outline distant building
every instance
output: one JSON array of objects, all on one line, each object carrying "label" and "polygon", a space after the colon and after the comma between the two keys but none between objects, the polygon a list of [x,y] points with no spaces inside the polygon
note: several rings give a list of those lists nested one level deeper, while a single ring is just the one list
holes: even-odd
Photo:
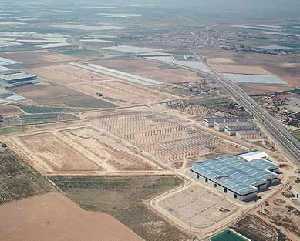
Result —
[{"label": "distant building", "polygon": [[269,157],[269,155],[267,153],[259,151],[252,151],[254,152],[249,152],[242,154],[241,154],[238,156],[248,161],[251,161],[261,159],[268,159]]},{"label": "distant building", "polygon": [[297,183],[293,186],[292,191],[293,195],[294,195],[293,199],[300,202],[300,183]]},{"label": "distant building", "polygon": [[240,131],[236,132],[236,137],[240,138],[238,139],[252,140],[256,140],[263,139],[262,133],[258,130],[242,130],[244,131]]},{"label": "distant building", "polygon": [[32,74],[27,73],[20,71],[8,71],[4,72],[1,72],[0,75],[0,86],[4,87],[5,88],[10,88],[28,84],[33,84],[38,82],[37,76]]},{"label": "distant building", "polygon": [[256,199],[258,193],[267,190],[270,186],[279,184],[280,180],[278,174],[278,166],[270,161],[264,159],[260,159],[249,161],[239,156],[224,156],[202,162],[198,162],[194,163],[191,169],[197,179],[215,187],[216,188],[225,193],[231,194],[233,197],[242,201],[250,201]]}]

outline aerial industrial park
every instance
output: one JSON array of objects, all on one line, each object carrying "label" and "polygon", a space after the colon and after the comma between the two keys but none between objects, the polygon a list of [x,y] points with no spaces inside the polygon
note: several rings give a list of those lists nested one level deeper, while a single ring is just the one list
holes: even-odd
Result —
[{"label": "aerial industrial park", "polygon": [[0,215],[6,218],[0,224],[0,241],[83,241],[246,241],[300,241],[300,45],[299,15],[278,21],[272,18],[251,19],[224,15],[216,18],[196,16],[196,10],[184,7],[178,11],[168,6],[151,4],[97,3],[91,1],[68,4],[67,0],[59,4],[45,1],[21,3],[0,0]]}]

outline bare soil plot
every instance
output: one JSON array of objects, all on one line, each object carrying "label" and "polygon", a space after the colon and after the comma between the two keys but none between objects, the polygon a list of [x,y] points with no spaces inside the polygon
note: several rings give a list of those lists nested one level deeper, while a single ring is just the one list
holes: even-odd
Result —
[{"label": "bare soil plot", "polygon": [[82,209],[66,197],[59,193],[52,192],[47,194],[26,199],[19,201],[6,204],[0,207],[0,213],[1,217],[5,217],[5,222],[0,222],[0,240],[21,241],[19,240],[42,241],[58,241],[62,240],[75,241],[81,240],[98,241],[100,236],[101,241],[121,241],[125,240],[132,241],[137,241],[141,240],[137,235],[111,216],[103,213],[89,212]]},{"label": "bare soil plot", "polygon": [[82,84],[74,86],[77,90],[90,95],[96,95],[96,91],[102,94],[102,98],[106,100],[114,103],[119,106],[124,106],[142,104],[149,104],[156,103],[167,100],[172,99],[172,95],[167,94],[156,91],[150,88],[143,87],[139,85],[129,84],[124,82],[118,81],[109,81],[111,82],[100,83]]},{"label": "bare soil plot", "polygon": [[120,144],[117,140],[109,136],[104,133],[92,128],[87,127],[85,128],[70,129],[66,130],[60,132],[69,138],[69,139],[83,147],[90,152],[96,155],[97,159],[107,171],[119,171],[154,170],[158,170],[159,168],[151,162],[143,158],[136,153],[134,153],[125,146]]},{"label": "bare soil plot", "polygon": [[184,126],[177,118],[153,112],[124,111],[120,111],[112,114],[104,115],[100,117],[95,122],[95,127],[98,128],[103,129],[122,139],[127,141],[141,150],[150,154],[162,165],[170,167],[181,168],[185,161],[192,159],[197,159],[214,151],[214,149],[218,146],[219,140],[215,137],[201,130]]},{"label": "bare soil plot", "polygon": [[112,59],[114,60],[99,60],[93,63],[98,64],[106,67],[115,69],[148,78],[160,81],[167,83],[175,83],[195,81],[199,80],[200,78],[196,73],[188,70],[173,68],[167,67],[156,61],[153,61],[141,59],[129,59],[119,60]]},{"label": "bare soil plot", "polygon": [[77,203],[83,208],[87,210],[105,212],[115,217],[130,228],[142,238],[147,241],[186,241],[191,240],[191,237],[166,221],[147,207],[146,200],[149,200],[155,196],[181,185],[183,181],[179,178],[174,176],[135,176],[131,177],[52,177],[51,180],[55,182],[67,195],[70,198]]},{"label": "bare soil plot", "polygon": [[217,72],[224,73],[240,74],[251,75],[267,75],[271,74],[270,72],[259,66],[238,65],[220,64],[215,64],[212,66]]},{"label": "bare soil plot", "polygon": [[165,210],[172,216],[178,219],[185,224],[197,228],[203,229],[211,226],[224,219],[232,214],[237,210],[237,206],[236,206],[220,196],[198,185],[193,185],[179,192],[177,192],[159,201],[158,205]]},{"label": "bare soil plot", "polygon": [[62,62],[70,62],[78,60],[78,58],[57,53],[50,53],[46,51],[27,51],[25,52],[14,52],[4,53],[2,56],[6,58],[12,59],[18,62],[22,62],[23,63],[25,67],[33,66],[37,65],[35,66],[50,64]]},{"label": "bare soil plot", "polygon": [[[35,162],[40,162],[49,168],[48,172],[55,171],[90,171],[101,170],[102,168],[93,162],[82,155],[76,150],[69,145],[59,139],[54,135],[50,133],[41,133],[37,134],[30,135],[24,136],[20,136],[19,139],[22,145],[21,147],[25,148],[29,155],[35,157],[30,161]],[[33,162],[33,166],[35,165]]]},{"label": "bare soil plot", "polygon": [[21,114],[22,112],[19,108],[14,106],[8,105],[1,105],[0,103],[0,114],[3,116],[15,116]]},{"label": "bare soil plot", "polygon": [[80,92],[76,91],[64,86],[56,85],[51,85],[44,84],[46,85],[25,86],[19,87],[13,90],[15,92],[23,96],[28,99],[32,100],[35,104],[40,105],[50,106],[67,107],[90,108],[110,108],[115,107],[115,105],[102,99],[98,99]]},{"label": "bare soil plot", "polygon": [[31,69],[31,71],[39,76],[57,84],[62,85],[71,85],[77,83],[87,83],[100,82],[112,79],[109,77],[105,76],[88,71],[69,64],[61,64],[57,65],[53,65],[44,67],[35,68]]}]

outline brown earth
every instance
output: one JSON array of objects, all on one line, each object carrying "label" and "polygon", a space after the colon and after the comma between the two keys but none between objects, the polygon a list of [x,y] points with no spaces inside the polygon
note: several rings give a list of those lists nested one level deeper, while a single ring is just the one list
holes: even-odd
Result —
[{"label": "brown earth", "polygon": [[60,241],[115,241],[140,241],[141,239],[129,229],[111,216],[106,214],[86,211],[82,209],[66,197],[59,193],[52,192],[47,194],[26,199],[19,201],[14,201],[0,206],[0,216],[5,218],[5,222],[0,222],[0,241]]},{"label": "brown earth", "polygon": [[30,156],[33,156],[32,161],[34,167],[34,162],[39,162],[44,163],[44,166],[47,166],[50,172],[53,171],[74,171],[101,170],[103,169],[92,161],[88,159],[79,152],[63,141],[58,138],[54,135],[50,133],[39,133],[39,134],[24,136],[19,137],[21,143],[17,142],[28,152],[30,152]]},{"label": "brown earth", "polygon": [[139,75],[143,77],[149,78],[160,81],[168,83],[186,82],[195,81],[199,80],[200,78],[197,74],[193,72],[188,70],[172,68],[162,65],[157,61],[153,61],[141,59],[125,59],[117,60],[99,60],[93,63],[101,65],[106,67],[115,69],[133,74]]},{"label": "brown earth", "polygon": [[78,58],[73,57],[57,53],[51,53],[47,51],[33,51],[29,52],[10,52],[4,53],[0,56],[7,58],[23,63],[25,67],[34,66],[39,66],[49,64],[64,62],[70,62],[78,60]]}]

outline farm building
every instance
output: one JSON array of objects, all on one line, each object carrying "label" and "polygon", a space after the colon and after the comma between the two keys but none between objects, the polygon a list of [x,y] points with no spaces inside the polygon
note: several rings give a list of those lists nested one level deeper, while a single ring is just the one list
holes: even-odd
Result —
[{"label": "farm building", "polygon": [[226,133],[231,136],[235,136],[238,132],[243,131],[259,131],[255,124],[251,123],[238,123],[240,124],[229,125],[225,126],[224,131]]},{"label": "farm building", "polygon": [[197,179],[203,181],[208,184],[212,184],[216,188],[226,193],[230,193],[235,198],[244,201],[250,201],[257,198],[257,193],[267,190],[271,186],[279,184],[280,180],[277,173],[278,171],[278,167],[270,161],[263,159],[259,159],[251,161],[248,161],[238,156],[223,156],[215,159],[207,160],[203,162],[198,162],[194,163],[191,169]]}]

